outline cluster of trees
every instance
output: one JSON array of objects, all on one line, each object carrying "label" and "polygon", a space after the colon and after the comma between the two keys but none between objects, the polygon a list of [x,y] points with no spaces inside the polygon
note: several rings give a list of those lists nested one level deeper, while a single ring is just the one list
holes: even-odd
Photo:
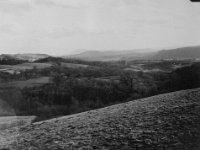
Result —
[{"label": "cluster of trees", "polygon": [[82,64],[92,66],[104,67],[105,69],[105,67],[118,66],[116,67],[123,66],[125,63],[125,61],[121,60],[123,61],[110,61],[106,62],[100,61],[87,61],[73,58],[69,58],[53,57],[49,57],[41,59],[35,61],[35,62],[44,63],[51,62],[59,65],[61,62],[68,63]]},{"label": "cluster of trees", "polygon": [[200,86],[200,63],[195,63],[193,65],[181,68],[179,68],[170,74],[170,79],[167,83],[165,88],[171,91],[181,90],[193,88],[196,88]]},{"label": "cluster of trees", "polygon": [[12,74],[7,72],[0,72],[0,76],[1,82],[17,81],[22,80],[26,80],[30,79],[44,76],[44,74],[42,70],[41,69],[37,69],[35,66],[33,69],[29,69],[16,71]]},{"label": "cluster of trees", "polygon": [[1,55],[0,58],[0,65],[14,65],[24,63],[28,61],[13,58],[11,56],[5,55]]},{"label": "cluster of trees", "polygon": [[36,115],[42,118],[39,119],[49,118],[57,116],[70,114],[75,113],[106,106],[113,104],[148,96],[158,94],[156,83],[150,74],[144,74],[141,72],[137,73],[129,72],[121,72],[117,81],[115,80],[106,81],[96,80],[96,78],[79,78],[71,76],[67,76],[63,73],[54,73],[51,77],[52,82],[43,86],[39,87],[35,87],[27,88],[22,89],[23,100],[21,100],[21,104],[20,111],[23,115]]},{"label": "cluster of trees", "polygon": [[156,69],[154,68],[161,70],[167,71],[171,71],[174,70],[175,67],[178,66],[176,67],[180,66],[178,67],[182,66],[191,65],[192,63],[192,61],[190,60],[158,60],[160,61],[156,60],[132,60],[134,61],[130,61],[129,64],[129,65],[142,64],[142,68],[151,70],[152,69]]}]

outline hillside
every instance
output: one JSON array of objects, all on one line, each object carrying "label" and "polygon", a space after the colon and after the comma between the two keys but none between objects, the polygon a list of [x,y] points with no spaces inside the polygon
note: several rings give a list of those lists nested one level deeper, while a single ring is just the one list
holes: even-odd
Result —
[{"label": "hillside", "polygon": [[153,55],[153,59],[191,59],[200,58],[200,46],[197,46],[193,47],[186,47],[174,49],[166,50],[162,50],[158,52],[154,57]]},{"label": "hillside", "polygon": [[0,133],[0,148],[17,149],[17,150],[26,149],[72,149],[120,149],[127,150],[131,149],[144,150],[160,150],[164,149],[171,150],[196,150],[200,149],[200,143],[199,145],[200,135],[200,89],[193,89],[191,90],[187,90],[164,94],[120,104],[111,106],[104,108],[73,115],[53,119],[41,122],[35,123],[29,126],[25,126],[19,129],[14,127],[12,130],[5,130]]},{"label": "hillside", "polygon": [[190,47],[183,47],[174,49],[160,50],[161,51],[153,50],[147,50],[149,49],[143,50],[144,49],[138,50],[120,50],[102,51],[85,51],[78,54],[72,55],[68,57],[80,59],[93,61],[94,60],[104,61],[119,60],[130,60],[151,59],[155,60],[166,59],[191,59],[200,58],[200,46],[192,46]]},{"label": "hillside", "polygon": [[148,50],[145,50],[145,53],[144,50],[111,50],[109,51],[85,51],[75,55],[67,56],[67,58],[73,58],[85,60],[94,61],[112,61],[116,60],[133,59],[140,59],[149,56],[153,55],[155,53],[147,53]]}]

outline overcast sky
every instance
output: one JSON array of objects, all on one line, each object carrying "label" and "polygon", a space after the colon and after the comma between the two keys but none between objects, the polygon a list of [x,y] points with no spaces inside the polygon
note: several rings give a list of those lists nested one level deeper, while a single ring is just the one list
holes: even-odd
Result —
[{"label": "overcast sky", "polygon": [[190,0],[0,0],[0,53],[46,53],[56,55],[68,54],[73,51],[78,49],[99,50],[122,49],[153,48],[178,47],[190,45],[200,45],[200,3],[191,3]]}]

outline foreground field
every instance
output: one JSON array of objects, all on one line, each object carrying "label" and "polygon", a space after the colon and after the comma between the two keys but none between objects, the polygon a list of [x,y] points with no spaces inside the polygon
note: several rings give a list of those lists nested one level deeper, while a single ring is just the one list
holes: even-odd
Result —
[{"label": "foreground field", "polygon": [[128,150],[132,149],[143,150],[165,150],[163,149],[172,150],[200,150],[200,89],[194,89],[192,90],[187,90],[166,94],[151,97],[111,106],[105,108],[68,116],[57,118],[51,120],[35,123],[31,125],[0,132],[0,148],[14,149],[18,150],[25,149],[36,149],[40,150],[45,149],[57,149],[61,150],[68,149],[119,149]]}]

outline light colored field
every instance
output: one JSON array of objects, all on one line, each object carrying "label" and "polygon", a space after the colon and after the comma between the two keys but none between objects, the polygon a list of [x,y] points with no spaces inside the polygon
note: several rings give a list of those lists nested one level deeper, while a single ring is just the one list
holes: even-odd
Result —
[{"label": "light colored field", "polygon": [[149,72],[168,72],[160,69],[145,69],[141,68],[137,69],[139,68],[135,68],[129,67],[131,68],[126,68],[123,70],[127,71],[131,71],[140,72],[141,71],[146,73]]},{"label": "light colored field", "polygon": [[33,69],[35,67],[38,69],[42,69],[47,68],[52,66],[52,64],[48,63],[22,63],[24,64],[15,65],[16,67],[28,69],[29,67],[29,69]]},{"label": "light colored field", "polygon": [[50,82],[50,77],[39,77],[41,78],[36,78],[23,81],[17,81],[2,83],[0,83],[0,88],[11,87],[15,87],[20,88],[29,87],[40,86],[46,84]]},{"label": "light colored field", "polygon": [[120,78],[119,76],[107,76],[105,77],[104,77],[94,78],[99,81],[110,82],[112,81],[119,82]]},{"label": "light colored field", "polygon": [[6,72],[12,74],[15,72],[23,71],[26,70],[33,69],[35,67],[38,69],[42,69],[51,67],[53,65],[49,63],[22,63],[24,64],[12,65],[0,65],[0,72]]},{"label": "light colored field", "polygon": [[73,68],[86,68],[90,65],[77,64],[71,63],[63,63],[62,61],[61,65],[62,67]]},{"label": "light colored field", "polygon": [[2,116],[4,117],[0,117],[0,130],[9,129],[7,128],[17,127],[25,125],[28,125],[32,123],[32,121],[37,117],[35,116]]}]

